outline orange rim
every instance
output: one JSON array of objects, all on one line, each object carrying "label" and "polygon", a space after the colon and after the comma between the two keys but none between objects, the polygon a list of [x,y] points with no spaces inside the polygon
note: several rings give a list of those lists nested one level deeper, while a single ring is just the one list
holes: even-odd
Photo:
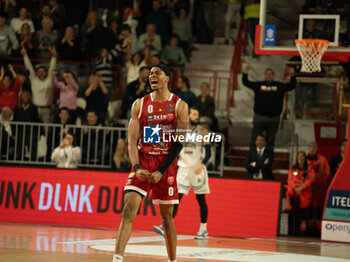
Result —
[{"label": "orange rim", "polygon": [[312,44],[319,45],[319,44],[323,45],[327,45],[327,46],[329,45],[329,41],[328,40],[320,39],[296,39],[294,40],[296,44],[302,45],[306,45],[308,46]]}]

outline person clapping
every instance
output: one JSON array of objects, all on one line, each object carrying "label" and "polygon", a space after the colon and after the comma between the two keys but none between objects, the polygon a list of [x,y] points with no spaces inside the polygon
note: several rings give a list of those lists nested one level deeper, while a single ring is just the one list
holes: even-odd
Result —
[{"label": "person clapping", "polygon": [[70,133],[67,133],[64,138],[61,142],[59,146],[55,149],[51,156],[51,160],[55,162],[57,167],[60,168],[77,168],[78,166],[78,162],[80,161],[81,157],[81,152],[80,147],[76,146],[75,147],[75,142],[74,135]]}]

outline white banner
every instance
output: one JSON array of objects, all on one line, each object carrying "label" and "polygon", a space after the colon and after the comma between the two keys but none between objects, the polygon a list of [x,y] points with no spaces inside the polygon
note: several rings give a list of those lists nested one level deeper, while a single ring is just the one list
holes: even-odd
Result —
[{"label": "white banner", "polygon": [[331,221],[323,220],[322,223],[322,228],[321,239],[323,240],[341,242],[349,242],[350,244],[350,222],[345,222]]}]

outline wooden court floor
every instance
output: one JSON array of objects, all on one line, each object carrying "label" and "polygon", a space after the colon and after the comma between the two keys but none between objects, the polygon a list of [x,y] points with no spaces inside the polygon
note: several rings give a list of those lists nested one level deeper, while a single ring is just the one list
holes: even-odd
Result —
[{"label": "wooden court floor", "polygon": [[[114,247],[116,232],[115,230],[62,227],[10,224],[0,224],[0,261],[37,262],[58,261],[111,262]],[[350,244],[322,242],[317,239],[293,238],[262,239],[246,238],[228,238],[212,237],[205,240],[194,240],[192,236],[178,235],[177,261],[195,261],[199,262],[230,261],[261,262],[269,261],[274,262],[314,262],[321,262],[325,261],[334,262],[350,261]],[[141,261],[148,262],[167,261],[163,238],[152,232],[133,232],[127,250],[125,262]]]}]

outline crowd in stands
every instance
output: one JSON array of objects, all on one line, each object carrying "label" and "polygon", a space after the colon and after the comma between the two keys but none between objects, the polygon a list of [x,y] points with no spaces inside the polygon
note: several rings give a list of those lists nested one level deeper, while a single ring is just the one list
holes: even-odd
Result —
[{"label": "crowd in stands", "polygon": [[[110,153],[100,148],[105,141],[101,141],[110,135],[107,130],[99,131],[88,127],[109,126],[119,126],[109,119],[129,119],[133,102],[151,91],[148,80],[150,66],[164,63],[173,69],[173,91],[191,106],[201,107],[202,115],[210,118],[209,123],[214,122],[213,126],[217,131],[217,122],[214,115],[214,101],[208,93],[209,86],[206,82],[201,96],[197,98],[190,90],[189,80],[182,76],[185,64],[189,61],[194,42],[213,43],[213,21],[206,15],[217,5],[217,1],[172,0],[168,1],[152,0],[135,3],[135,1],[98,1],[90,11],[89,1],[77,1],[73,3],[64,0],[34,1],[0,1],[0,55],[3,59],[0,63],[0,107],[5,115],[12,115],[6,121],[8,126],[10,121],[33,123],[58,124],[64,128],[50,127],[45,129],[36,124],[28,133],[28,127],[13,125],[8,137],[3,136],[2,150],[11,150],[9,158],[36,160],[38,153],[38,146],[41,136],[45,136],[48,145],[46,159],[56,161],[60,167],[74,167],[76,163],[68,164],[60,159],[64,150],[76,143],[81,149],[81,162],[111,157]],[[108,105],[114,98],[115,93],[121,94],[121,102],[118,117],[108,115]],[[88,63],[90,75],[81,79],[82,63]],[[64,126],[82,123],[81,129],[73,133]],[[26,137],[16,144],[14,137]],[[78,104],[79,98],[83,98],[83,109]],[[116,79],[116,73],[123,75],[122,79]],[[117,142],[107,146],[115,147]],[[90,148],[84,148],[88,143]],[[24,62],[24,70],[22,64],[22,58]]]}]

